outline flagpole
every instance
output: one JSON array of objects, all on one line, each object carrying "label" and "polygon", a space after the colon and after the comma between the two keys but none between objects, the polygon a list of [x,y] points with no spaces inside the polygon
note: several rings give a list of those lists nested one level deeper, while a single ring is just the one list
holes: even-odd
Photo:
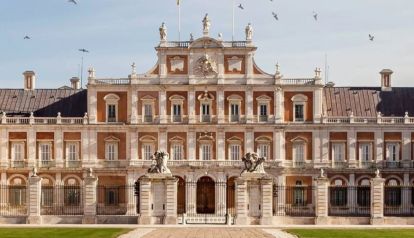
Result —
[{"label": "flagpole", "polygon": [[234,33],[235,17],[235,11],[234,7],[235,3],[235,0],[233,0],[232,3],[232,41],[234,41]]},{"label": "flagpole", "polygon": [[180,40],[181,36],[180,38],[181,32],[181,5],[179,0],[178,7],[178,29],[179,33],[178,31],[179,35],[178,39],[180,42],[181,38]]}]

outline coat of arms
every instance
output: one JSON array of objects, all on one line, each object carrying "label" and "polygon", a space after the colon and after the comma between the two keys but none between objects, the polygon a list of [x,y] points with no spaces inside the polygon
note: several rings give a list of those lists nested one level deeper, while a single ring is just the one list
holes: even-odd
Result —
[{"label": "coat of arms", "polygon": [[194,70],[195,74],[198,75],[206,76],[215,75],[217,74],[217,65],[215,61],[206,54],[205,55],[198,59],[195,65]]}]

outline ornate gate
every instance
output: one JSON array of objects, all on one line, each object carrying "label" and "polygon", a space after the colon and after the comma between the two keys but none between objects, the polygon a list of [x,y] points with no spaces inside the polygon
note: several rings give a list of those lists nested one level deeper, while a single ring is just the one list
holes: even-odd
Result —
[{"label": "ornate gate", "polygon": [[197,181],[197,193],[196,200],[197,208],[196,210],[198,214],[214,214],[215,212],[215,184],[213,180],[209,177],[206,176],[201,178]]}]

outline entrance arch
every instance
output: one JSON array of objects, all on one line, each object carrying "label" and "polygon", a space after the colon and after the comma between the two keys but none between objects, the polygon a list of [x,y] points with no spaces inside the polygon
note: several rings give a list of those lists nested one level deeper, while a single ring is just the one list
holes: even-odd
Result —
[{"label": "entrance arch", "polygon": [[226,195],[227,200],[226,203],[227,211],[229,215],[235,216],[235,181],[236,177],[229,177],[227,181],[227,188]]},{"label": "entrance arch", "polygon": [[200,178],[197,182],[197,197],[196,195],[197,201],[197,213],[202,214],[214,214],[215,212],[215,183],[212,178],[208,177],[209,176],[205,176]]},{"label": "entrance arch", "polygon": [[178,180],[177,183],[177,214],[182,214],[186,213],[186,192],[185,181],[182,177],[176,176],[174,177]]}]

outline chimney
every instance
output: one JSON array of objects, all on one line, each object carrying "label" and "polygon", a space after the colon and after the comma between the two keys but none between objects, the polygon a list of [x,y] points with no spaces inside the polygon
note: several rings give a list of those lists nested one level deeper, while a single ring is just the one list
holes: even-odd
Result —
[{"label": "chimney", "polygon": [[71,87],[76,90],[79,89],[80,89],[80,79],[77,77],[73,77],[70,79],[71,85]]},{"label": "chimney", "polygon": [[384,69],[380,72],[381,76],[381,90],[384,91],[390,91],[392,90],[391,85],[391,76],[393,73],[393,71],[389,69]]},{"label": "chimney", "polygon": [[35,88],[35,72],[33,71],[25,71],[24,73],[23,71],[24,79],[24,90],[34,90]]}]

